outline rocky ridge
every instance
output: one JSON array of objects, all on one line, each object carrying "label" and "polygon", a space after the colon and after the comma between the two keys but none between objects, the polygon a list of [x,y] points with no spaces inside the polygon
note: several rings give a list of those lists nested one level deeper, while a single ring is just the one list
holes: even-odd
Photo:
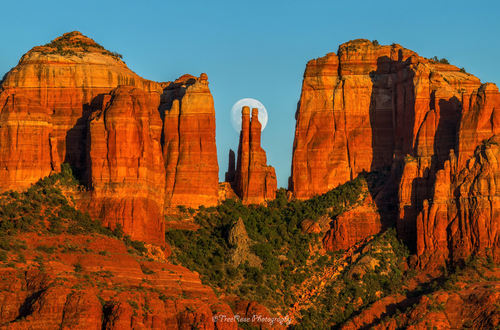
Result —
[{"label": "rocky ridge", "polygon": [[492,83],[481,84],[480,80],[443,60],[439,61],[426,59],[398,45],[382,46],[364,39],[358,39],[341,45],[337,54],[332,53],[308,63],[305,71],[301,97],[298,108],[292,167],[291,186],[295,197],[303,199],[325,192],[342,183],[353,179],[363,172],[390,170],[391,174],[382,189],[371,193],[377,208],[381,213],[382,227],[397,225],[398,235],[417,250],[418,267],[435,267],[447,260],[457,261],[486,249],[493,249],[495,259],[500,258],[495,248],[497,244],[494,221],[497,216],[492,206],[497,195],[495,191],[495,137],[497,129],[498,88]]}]

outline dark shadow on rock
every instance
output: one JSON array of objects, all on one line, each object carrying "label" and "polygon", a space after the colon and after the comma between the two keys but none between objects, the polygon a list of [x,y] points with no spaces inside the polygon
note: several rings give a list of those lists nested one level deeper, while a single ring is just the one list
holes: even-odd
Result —
[{"label": "dark shadow on rock", "polygon": [[[102,93],[93,98],[90,103],[83,104],[82,108],[81,117],[78,118],[74,126],[66,132],[64,149],[65,147],[65,157],[62,163],[67,163],[71,166],[73,173],[78,180],[83,184],[87,184],[87,152],[88,154],[87,146],[88,120],[93,112],[100,110],[102,110],[103,102],[105,93]],[[58,150],[61,146],[57,146]]]}]

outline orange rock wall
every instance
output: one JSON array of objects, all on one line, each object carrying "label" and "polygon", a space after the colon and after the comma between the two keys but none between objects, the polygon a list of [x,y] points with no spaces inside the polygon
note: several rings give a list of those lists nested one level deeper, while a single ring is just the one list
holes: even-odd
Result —
[{"label": "orange rock wall", "polygon": [[[291,187],[296,198],[302,199],[323,193],[355,177],[363,171],[391,169],[391,176],[382,189],[373,193],[374,201],[385,219],[397,222],[398,235],[417,251],[419,265],[423,267],[447,260],[460,260],[472,253],[479,253],[500,244],[496,235],[496,165],[495,134],[500,134],[500,96],[494,84],[481,84],[479,79],[451,65],[434,62],[398,45],[378,46],[367,40],[355,40],[339,46],[338,56],[333,53],[309,62],[305,72],[301,98],[298,107],[292,166]],[[398,212],[389,211],[395,204]],[[340,230],[330,237],[342,235]],[[492,141],[481,142],[494,137]]]},{"label": "orange rock wall", "polygon": [[277,181],[275,171],[273,167],[267,165],[267,159],[265,151],[261,148],[261,130],[262,126],[258,119],[258,109],[252,109],[252,115],[250,119],[250,107],[244,106],[242,112],[242,127],[238,151],[238,158],[234,184],[236,193],[242,200],[244,204],[260,204],[268,200],[275,199],[277,187]]},{"label": "orange rock wall", "polygon": [[208,87],[207,74],[203,74],[198,78],[188,75],[183,76],[174,82],[167,85],[164,89],[162,97],[161,113],[164,118],[163,135],[163,153],[165,161],[166,179],[166,207],[174,207],[178,205],[184,205],[190,207],[197,207],[201,205],[210,206],[217,204],[218,196],[218,165],[215,138],[215,111],[212,96]]},{"label": "orange rock wall", "polygon": [[378,233],[382,230],[382,226],[380,216],[374,203],[369,195],[362,204],[340,215],[332,223],[332,228],[327,231],[323,239],[323,245],[326,251],[330,251],[347,250],[361,240],[365,238]]},{"label": "orange rock wall", "polygon": [[0,92],[0,190],[20,189],[28,187],[35,181],[50,174],[55,164],[52,163],[55,140],[52,135],[53,126],[51,117],[40,104],[38,99],[32,97],[30,93],[21,88],[11,87],[3,87]]},{"label": "orange rock wall", "polygon": [[93,217],[102,219],[104,225],[114,228],[117,223],[121,224],[125,233],[131,235],[133,239],[151,242],[164,242],[164,224],[163,213],[165,193],[165,171],[161,145],[162,122],[158,110],[160,95],[129,86],[122,86],[115,89],[108,95],[104,96],[103,110],[92,114],[89,123],[87,142],[89,180],[88,185],[90,190],[81,206],[89,211]]},{"label": "orange rock wall", "polygon": [[157,83],[143,79],[131,71],[119,57],[78,32],[72,32],[55,39],[51,44],[35,47],[22,57],[18,65],[9,72],[2,84],[0,92],[0,190],[24,190],[43,177],[59,171],[61,163],[69,163],[90,190],[79,197],[79,206],[112,227],[117,223],[122,224],[124,231],[135,239],[163,242],[163,207],[216,205],[218,200],[218,169],[215,140],[215,113],[206,75],[202,74],[198,79],[187,74],[173,83]]},{"label": "orange rock wall", "polygon": [[[58,171],[63,162],[69,163],[78,170],[85,171],[86,130],[87,120],[90,114],[101,102],[102,94],[106,94],[119,85],[132,85],[150,91],[159,90],[158,84],[141,78],[130,70],[123,61],[104,53],[103,49],[96,47],[94,41],[77,33],[70,37],[66,37],[68,43],[63,50],[72,53],[61,53],[47,46],[35,47],[24,55],[17,66],[8,73],[2,85],[3,89],[2,94],[18,94],[18,99],[25,97],[30,99],[30,106],[34,103],[37,110],[29,112],[29,116],[14,118],[6,114],[12,111],[12,103],[2,110],[0,134],[11,134],[13,127],[20,126],[20,132],[27,129],[35,131],[35,136],[29,138],[33,140],[13,147],[10,142],[0,142],[7,144],[2,151],[7,149],[11,156],[0,159],[0,190],[23,189],[49,174],[51,170]],[[38,143],[41,147],[42,151],[34,150],[33,143],[40,129],[45,130],[44,137]],[[15,155],[29,154],[34,155],[43,152],[42,158],[33,158],[34,163],[24,156],[20,157]],[[74,42],[81,42],[89,47],[86,52]],[[18,138],[11,136],[12,142]],[[8,87],[15,87],[14,92]],[[51,153],[45,152],[48,147]],[[18,106],[16,111],[21,112]],[[2,95],[1,99],[8,97]]]}]

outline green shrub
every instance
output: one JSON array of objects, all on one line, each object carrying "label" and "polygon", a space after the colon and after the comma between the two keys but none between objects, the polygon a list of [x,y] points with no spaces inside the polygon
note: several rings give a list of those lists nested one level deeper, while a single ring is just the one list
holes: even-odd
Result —
[{"label": "green shrub", "polygon": [[83,267],[79,261],[74,265],[74,271],[77,273],[81,272],[83,269]]}]

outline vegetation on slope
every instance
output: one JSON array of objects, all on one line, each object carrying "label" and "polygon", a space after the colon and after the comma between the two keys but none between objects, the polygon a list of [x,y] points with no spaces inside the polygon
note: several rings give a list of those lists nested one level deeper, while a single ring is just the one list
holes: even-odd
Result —
[{"label": "vegetation on slope", "polygon": [[318,329],[331,329],[332,324],[338,327],[357,313],[383,297],[403,291],[403,285],[407,284],[407,277],[404,271],[404,263],[409,254],[408,248],[397,239],[395,230],[392,229],[378,236],[363,248],[361,252],[353,255],[349,263],[334,280],[327,285],[322,294],[311,300],[309,308],[302,310],[300,323],[294,326],[293,330]]},{"label": "vegetation on slope", "polygon": [[[173,248],[172,260],[200,273],[204,282],[212,286],[216,291],[235,294],[241,298],[260,302],[275,312],[279,311],[284,312],[296,299],[293,288],[299,285],[307,278],[313,275],[317,265],[319,270],[324,266],[333,262],[335,258],[334,253],[322,256],[318,252],[321,243],[316,234],[303,235],[298,226],[305,219],[317,220],[321,215],[336,216],[364,199],[366,192],[366,181],[364,177],[360,177],[325,194],[306,201],[287,201],[284,188],[278,192],[276,200],[269,202],[267,207],[254,205],[245,206],[235,200],[229,200],[217,207],[206,208],[201,207],[194,220],[201,226],[197,231],[183,230],[167,230],[166,239]],[[228,233],[231,227],[240,217],[243,221],[248,235],[253,242],[250,249],[262,262],[261,266],[245,262],[235,265],[230,261],[236,247],[228,243]]]},{"label": "vegetation on slope", "polygon": [[42,55],[53,54],[58,54],[64,56],[68,55],[72,55],[77,56],[77,52],[89,53],[93,51],[102,53],[102,54],[110,56],[119,61],[124,57],[116,52],[111,52],[107,50],[102,46],[91,39],[87,37],[82,35],[76,31],[66,33],[50,42],[44,45],[46,49],[42,51]]},{"label": "vegetation on slope", "polygon": [[133,241],[128,236],[124,237],[121,226],[117,226],[114,231],[102,226],[100,220],[93,220],[87,212],[83,213],[75,208],[75,204],[72,198],[68,199],[63,193],[63,190],[80,190],[81,186],[73,174],[71,168],[68,164],[62,164],[60,173],[42,179],[25,192],[8,191],[0,195],[0,261],[5,261],[6,251],[10,251],[12,246],[17,251],[20,244],[15,237],[18,233],[34,232],[32,233],[57,235],[63,233],[72,235],[81,234],[100,234],[121,239],[128,245],[140,253],[147,252],[143,242]]}]

